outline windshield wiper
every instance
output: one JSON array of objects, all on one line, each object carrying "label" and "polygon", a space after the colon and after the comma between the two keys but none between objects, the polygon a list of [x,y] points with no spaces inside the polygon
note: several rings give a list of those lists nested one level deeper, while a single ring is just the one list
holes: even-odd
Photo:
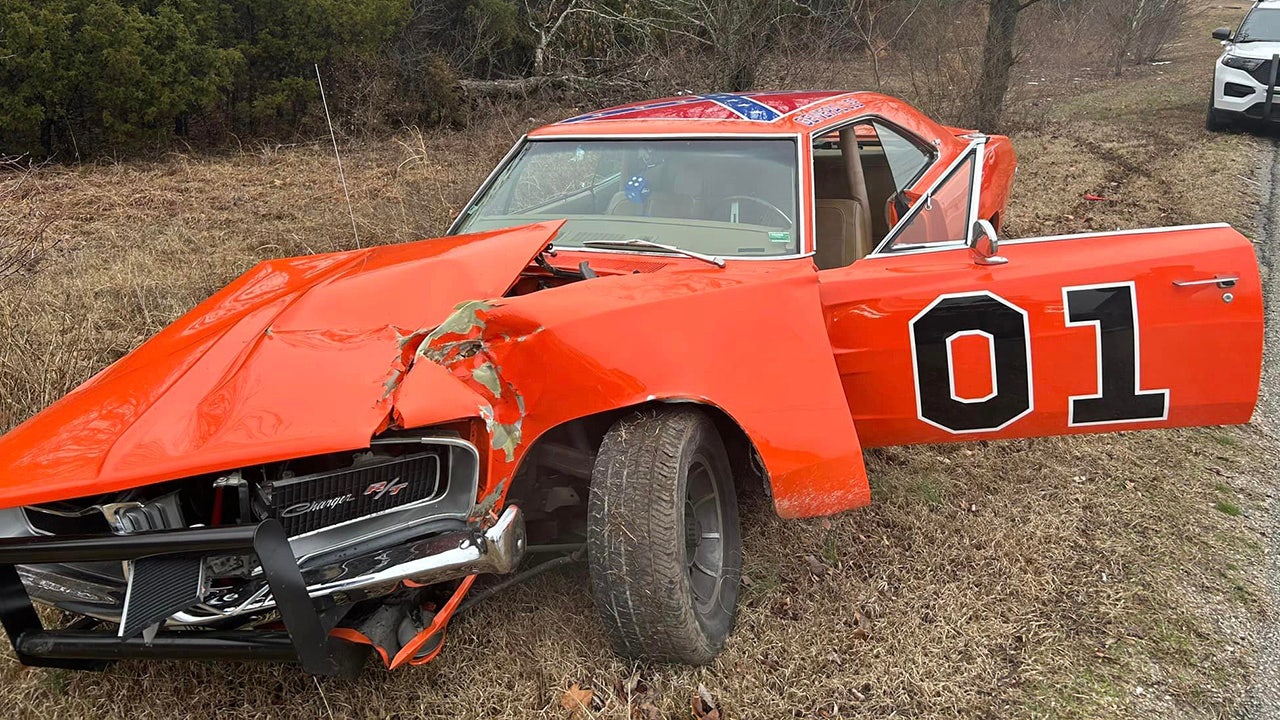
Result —
[{"label": "windshield wiper", "polygon": [[725,261],[719,257],[688,250],[675,246],[639,239],[633,238],[624,240],[596,240],[584,242],[582,246],[596,248],[621,248],[641,250],[659,250],[678,254],[710,263],[718,267],[725,267]]}]

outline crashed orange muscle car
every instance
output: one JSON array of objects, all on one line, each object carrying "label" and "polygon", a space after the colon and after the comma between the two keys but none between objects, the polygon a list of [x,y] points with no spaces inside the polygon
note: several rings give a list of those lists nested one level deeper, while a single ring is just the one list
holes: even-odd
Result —
[{"label": "crashed orange muscle car", "polygon": [[[998,240],[1016,162],[1008,139],[939,125],[898,100],[871,93],[792,92],[682,96],[589,113],[533,131],[515,146],[441,239],[262,263],[0,441],[0,616],[19,659],[29,665],[94,668],[117,658],[253,659],[297,662],[314,674],[352,673],[373,648],[390,668],[435,657],[477,574],[514,574],[524,557],[562,551],[586,558],[601,618],[616,651],[634,657],[703,664],[720,652],[734,624],[742,557],[735,489],[758,481],[784,518],[835,514],[870,502],[863,447],[1246,422],[1257,398],[1262,345],[1261,283],[1252,245],[1226,224]],[[31,602],[49,603],[80,618],[66,628],[45,628]]]}]

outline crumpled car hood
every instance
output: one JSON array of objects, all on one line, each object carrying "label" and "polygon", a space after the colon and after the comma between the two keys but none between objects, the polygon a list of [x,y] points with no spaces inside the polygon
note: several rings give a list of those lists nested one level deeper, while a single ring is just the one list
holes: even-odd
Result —
[{"label": "crumpled car hood", "polygon": [[[394,388],[413,356],[407,340],[442,322],[461,301],[503,295],[562,225],[555,221],[493,232],[261,263],[88,382],[0,439],[0,508],[121,490],[159,481],[301,456],[363,448],[391,420]],[[465,388],[445,372],[429,373],[441,386],[436,409],[441,421],[475,416],[477,406]]]}]

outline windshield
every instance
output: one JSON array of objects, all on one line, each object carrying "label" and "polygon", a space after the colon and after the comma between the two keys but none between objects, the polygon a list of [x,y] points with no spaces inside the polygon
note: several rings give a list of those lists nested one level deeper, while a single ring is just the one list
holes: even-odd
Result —
[{"label": "windshield", "polygon": [[[562,218],[568,220],[553,242],[557,247],[600,247],[639,239],[721,257],[759,257],[798,253],[797,211],[798,193],[797,143],[789,139],[647,139],[643,140],[535,140],[527,143],[466,212],[456,232],[479,232]],[[662,252],[636,246],[634,251]]]},{"label": "windshield", "polygon": [[1271,42],[1280,41],[1280,9],[1272,8],[1256,8],[1246,16],[1234,38],[1234,42],[1240,43],[1253,42]]}]

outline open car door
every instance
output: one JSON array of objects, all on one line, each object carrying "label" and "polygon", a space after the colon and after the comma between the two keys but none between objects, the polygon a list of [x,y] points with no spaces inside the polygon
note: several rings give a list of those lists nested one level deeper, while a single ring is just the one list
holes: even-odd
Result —
[{"label": "open car door", "polygon": [[873,253],[847,267],[820,271],[822,302],[844,390],[864,447],[971,439],[1010,438],[1164,427],[1245,423],[1250,419],[1258,395],[1263,339],[1262,290],[1252,243],[1226,224],[1109,232],[996,241],[994,230],[976,216],[986,140],[980,136],[903,217]]}]

